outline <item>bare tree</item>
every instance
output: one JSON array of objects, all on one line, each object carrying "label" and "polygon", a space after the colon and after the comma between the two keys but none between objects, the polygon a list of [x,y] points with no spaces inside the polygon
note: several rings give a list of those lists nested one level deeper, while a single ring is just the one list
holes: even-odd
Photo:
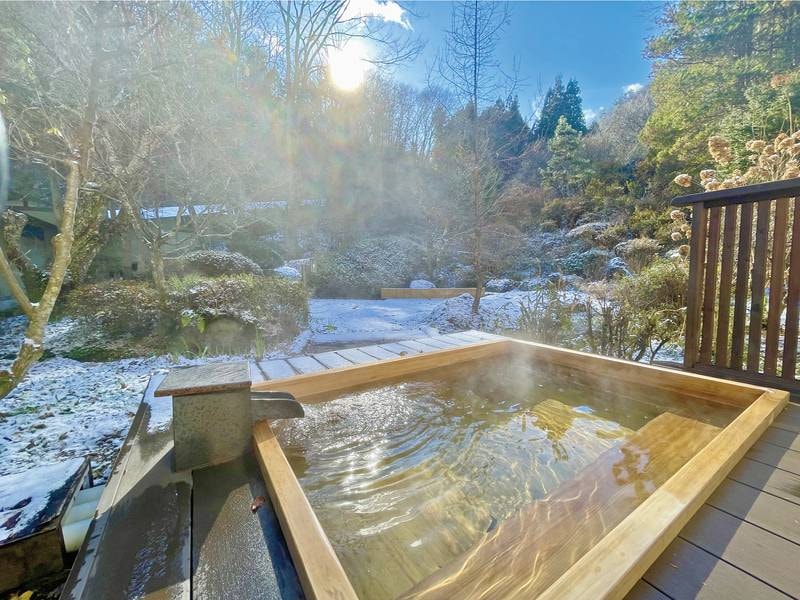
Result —
[{"label": "bare tree", "polygon": [[[469,174],[467,193],[471,199],[472,211],[473,262],[477,291],[481,290],[484,280],[483,248],[486,219],[496,206],[499,191],[496,173],[492,173],[491,160],[485,155],[489,145],[485,130],[480,126],[479,113],[481,104],[491,100],[501,87],[501,73],[495,53],[498,39],[508,20],[508,10],[505,4],[475,0],[454,5],[451,18],[451,26],[446,35],[445,49],[439,60],[438,69],[440,76],[466,104],[469,130],[469,151],[464,157],[464,165]],[[478,314],[480,303],[480,293],[476,293],[472,308],[474,314]]]},{"label": "bare tree", "polygon": [[422,43],[413,36],[409,30],[398,33],[383,19],[359,12],[358,3],[345,0],[277,0],[276,4],[279,17],[278,33],[281,41],[281,62],[286,108],[285,150],[286,154],[288,179],[286,187],[289,196],[287,206],[288,242],[296,247],[292,222],[292,210],[298,203],[300,190],[297,139],[300,133],[300,121],[304,101],[309,98],[311,84],[321,79],[329,50],[335,47],[341,47],[355,39],[368,40],[377,47],[376,56],[365,59],[370,62],[384,66],[396,65],[415,57],[422,48]]},{"label": "bare tree", "polygon": [[[9,370],[0,370],[0,397],[4,396],[16,386],[42,354],[46,326],[67,275],[70,262],[79,197],[91,182],[93,139],[98,109],[103,97],[109,59],[121,48],[117,34],[129,15],[116,4],[61,4],[49,3],[7,3],[0,8],[0,45],[4,50],[0,57],[0,88],[5,96],[12,157],[24,163],[42,165],[56,181],[52,186],[54,210],[58,218],[58,233],[53,239],[53,257],[41,295],[36,302],[19,280],[5,252],[0,247],[0,274],[8,283],[15,300],[28,320],[25,337]],[[23,69],[15,57],[27,55],[26,65]]]}]

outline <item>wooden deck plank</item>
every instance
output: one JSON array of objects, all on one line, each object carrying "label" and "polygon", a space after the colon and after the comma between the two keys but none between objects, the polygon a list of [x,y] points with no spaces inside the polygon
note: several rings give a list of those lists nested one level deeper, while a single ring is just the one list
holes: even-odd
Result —
[{"label": "wooden deck plank", "polygon": [[677,538],[667,548],[649,569],[643,578],[648,583],[673,599],[722,600],[787,600],[787,596],[761,581],[681,538]]},{"label": "wooden deck plank", "polygon": [[336,352],[353,363],[358,364],[366,364],[375,362],[379,359],[357,348],[351,348],[349,349],[337,350]]},{"label": "wooden deck plank", "polygon": [[731,471],[729,478],[772,494],[796,504],[800,504],[800,477],[793,474],[744,457],[740,463]]},{"label": "wooden deck plank", "polygon": [[455,333],[450,333],[452,334],[447,334],[440,336],[461,346],[467,345],[476,341],[471,339],[467,339]]},{"label": "wooden deck plank", "polygon": [[304,596],[275,512],[269,500],[253,514],[251,507],[254,497],[267,495],[267,490],[255,459],[251,454],[220,465],[193,471],[192,518],[192,598],[276,598],[300,600]]},{"label": "wooden deck plank", "polygon": [[800,406],[791,402],[790,402],[782,413],[776,417],[772,425],[775,427],[788,430],[796,433],[800,433]]},{"label": "wooden deck plank", "polygon": [[416,352],[429,352],[434,350],[441,349],[433,346],[422,343],[417,340],[406,340],[398,342],[398,344]]},{"label": "wooden deck plank", "polygon": [[151,378],[128,435],[114,462],[111,478],[99,501],[97,511],[84,543],[75,560],[61,597],[65,599],[110,600],[132,596],[152,600],[169,597],[187,600],[190,596],[191,562],[191,496],[192,478],[188,472],[174,473],[172,466],[173,436],[171,426],[171,398],[154,398],[154,392],[165,376],[157,373]]},{"label": "wooden deck plank", "polygon": [[329,351],[312,355],[315,359],[321,363],[326,367],[331,368],[353,365],[353,361],[351,361],[334,351]]},{"label": "wooden deck plank", "polygon": [[794,542],[800,544],[800,506],[733,480],[727,478],[708,500],[707,504]]},{"label": "wooden deck plank", "polygon": [[268,379],[280,379],[293,376],[297,374],[296,372],[286,360],[279,359],[281,360],[275,360],[259,361],[258,364],[259,367]]},{"label": "wooden deck plank", "polygon": [[[584,470],[543,499],[534,503],[503,523],[474,547],[411,589],[407,597],[417,599],[482,598],[530,598],[540,594],[649,496],[643,486],[657,487],[668,479],[720,432],[719,428],[669,413],[663,413],[634,433],[622,445],[606,451]],[[627,474],[628,484],[621,485],[618,475],[620,468]],[[645,454],[649,458],[644,465],[640,460]]]},{"label": "wooden deck plank", "polygon": [[251,381],[254,383],[264,381],[268,378],[266,376],[257,365],[256,361],[249,361],[249,368]]},{"label": "wooden deck plank", "polygon": [[403,356],[411,354],[419,353],[419,351],[414,351],[407,347],[401,345],[397,343],[389,343],[385,344],[381,344],[379,347],[390,352],[394,353],[399,356]]},{"label": "wooden deck plank", "polygon": [[460,339],[464,341],[469,343],[473,343],[477,342],[484,341],[482,338],[468,332],[456,332],[448,335],[452,338]]},{"label": "wooden deck plank", "polygon": [[321,363],[310,356],[295,356],[287,359],[290,365],[301,374],[313,373],[326,370],[326,366]]},{"label": "wooden deck plank", "polygon": [[682,531],[680,537],[690,542],[715,556],[773,586],[788,595],[796,597],[800,595],[800,546],[796,544],[713,507],[704,505]]},{"label": "wooden deck plank", "polygon": [[434,337],[426,337],[424,338],[418,338],[412,341],[428,346],[430,346],[435,349],[447,349],[451,348],[456,347],[453,343],[448,341],[440,340]]},{"label": "wooden deck plank", "polygon": [[764,441],[760,441],[745,455],[749,458],[788,471],[796,475],[800,475],[800,452],[793,450],[784,448]]},{"label": "wooden deck plank", "polygon": [[379,359],[387,359],[396,358],[400,355],[398,353],[390,351],[378,345],[372,345],[370,346],[360,347],[359,349],[363,352],[369,354],[369,355]]},{"label": "wooden deck plank", "polygon": [[626,600],[671,600],[670,597],[664,594],[643,580],[639,580],[639,581],[626,596]]},{"label": "wooden deck plank", "polygon": [[798,451],[800,451],[800,434],[788,430],[775,427],[769,427],[761,439],[772,444]]}]

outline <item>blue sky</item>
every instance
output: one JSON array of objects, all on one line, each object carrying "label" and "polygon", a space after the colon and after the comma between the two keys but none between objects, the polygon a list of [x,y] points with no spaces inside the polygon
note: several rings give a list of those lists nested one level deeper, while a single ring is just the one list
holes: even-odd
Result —
[{"label": "blue sky", "polygon": [[[647,84],[651,64],[642,56],[646,39],[658,31],[655,21],[661,7],[660,2],[609,2],[555,1],[551,2],[513,2],[509,4],[511,20],[497,48],[498,58],[506,70],[510,71],[516,58],[520,82],[518,86],[521,108],[529,114],[537,96],[551,84],[556,74],[561,73],[565,80],[575,76],[581,85],[585,112],[589,116],[611,106],[629,84]],[[426,75],[443,43],[445,32],[450,23],[451,2],[417,2],[410,6],[419,16],[406,15],[415,32],[427,41],[426,48],[414,63],[398,68],[394,74],[401,80],[418,85],[425,84]]]}]

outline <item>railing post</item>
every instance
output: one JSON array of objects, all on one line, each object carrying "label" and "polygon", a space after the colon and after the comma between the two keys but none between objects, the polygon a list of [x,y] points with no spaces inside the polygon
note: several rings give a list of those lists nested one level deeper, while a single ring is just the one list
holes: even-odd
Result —
[{"label": "railing post", "polygon": [[702,202],[696,202],[692,207],[692,215],[690,249],[690,263],[687,302],[686,329],[684,359],[684,366],[691,369],[697,362],[698,355],[702,298],[702,285],[704,272],[707,220],[707,210]]}]

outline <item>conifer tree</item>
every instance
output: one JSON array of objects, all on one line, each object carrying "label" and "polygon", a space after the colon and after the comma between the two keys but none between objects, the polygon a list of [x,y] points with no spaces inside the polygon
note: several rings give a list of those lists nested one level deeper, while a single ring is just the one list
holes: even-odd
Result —
[{"label": "conifer tree", "polygon": [[564,101],[565,91],[561,76],[557,75],[554,84],[548,90],[545,96],[540,115],[535,127],[534,133],[534,137],[538,139],[549,139],[553,137],[559,118],[564,112]]},{"label": "conifer tree", "polygon": [[576,131],[580,133],[585,133],[587,129],[582,107],[582,99],[580,93],[580,86],[575,78],[569,80],[564,93],[564,112],[562,113],[566,118],[567,123]]}]

